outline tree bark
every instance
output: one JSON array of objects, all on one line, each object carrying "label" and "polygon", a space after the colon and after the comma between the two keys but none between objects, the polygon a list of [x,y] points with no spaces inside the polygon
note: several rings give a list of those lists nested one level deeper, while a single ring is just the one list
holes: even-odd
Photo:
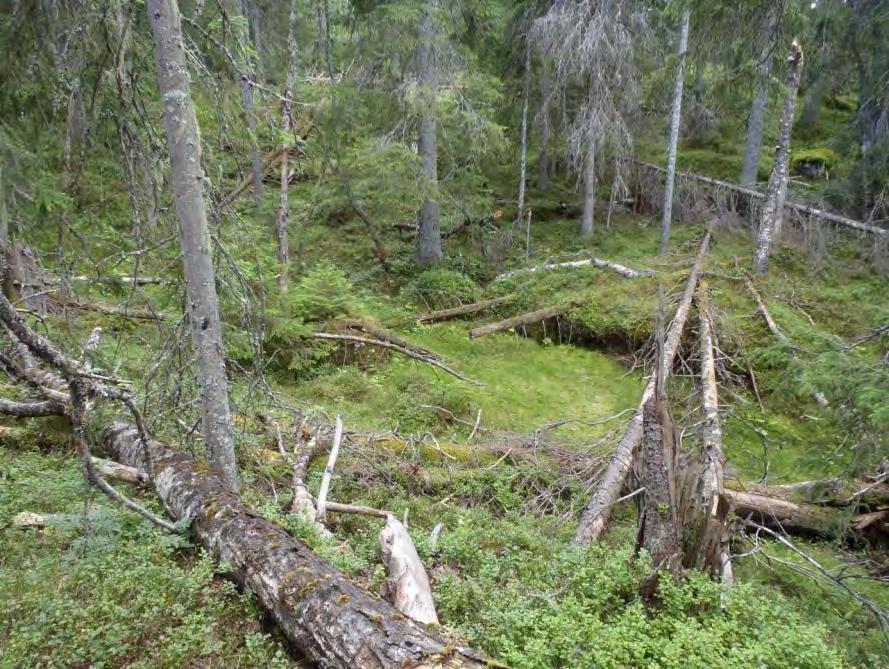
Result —
[{"label": "tree bark", "polygon": [[174,197],[179,221],[180,244],[183,261],[192,344],[196,358],[196,376],[202,403],[203,434],[209,462],[231,489],[237,490],[237,470],[232,431],[214,272],[203,189],[205,176],[202,169],[199,131],[190,92],[177,0],[149,0],[147,6],[154,39],[159,88],[162,100],[168,147],[170,151]]},{"label": "tree bark", "polygon": [[538,172],[537,185],[539,190],[544,191],[549,188],[549,158],[548,154],[550,134],[550,86],[548,65],[544,61],[541,71],[541,105],[538,115],[538,119],[540,130],[540,142],[537,168]]},{"label": "tree bark", "polygon": [[759,274],[767,273],[769,256],[774,237],[780,232],[780,227],[786,193],[790,155],[790,141],[799,84],[804,58],[800,47],[795,41],[791,48],[787,81],[788,89],[779,130],[779,140],[773,168],[769,181],[758,234],[757,244],[752,268]]},{"label": "tree bark", "polygon": [[591,137],[584,167],[583,184],[583,196],[581,226],[581,237],[587,237],[593,234],[594,228],[595,184],[595,157],[596,145],[595,138]]},{"label": "tree bark", "polygon": [[283,153],[281,159],[281,168],[279,201],[276,217],[276,233],[278,245],[278,260],[281,265],[281,273],[279,277],[278,286],[280,293],[286,291],[288,281],[290,252],[288,235],[289,201],[289,179],[290,181],[288,154],[292,132],[292,101],[296,83],[298,63],[297,20],[297,0],[291,0],[289,16],[288,43],[289,64],[282,108],[282,121]]},{"label": "tree bark", "polygon": [[721,577],[724,582],[732,582],[732,572],[726,524],[727,509],[722,500],[724,488],[724,462],[722,433],[719,413],[715,366],[714,345],[710,317],[709,294],[706,280],[701,279],[698,293],[701,404],[703,416],[701,432],[701,470],[696,483],[692,507],[695,519],[695,534],[688,554],[694,557],[694,566]]},{"label": "tree bark", "polygon": [[438,624],[438,619],[425,567],[419,557],[414,544],[405,526],[394,516],[389,514],[386,525],[380,532],[379,539],[382,560],[387,570],[387,589],[393,605],[411,619],[424,624]]},{"label": "tree bark", "polygon": [[690,10],[686,9],[683,14],[679,46],[679,57],[674,85],[669,138],[667,168],[662,217],[662,224],[659,255],[665,255],[669,247],[676,165],[678,148],[679,134],[681,123],[681,111],[684,82],[685,63],[688,45]]},{"label": "tree bark", "polygon": [[[644,407],[656,391],[656,379],[654,374],[647,385],[635,414],[628,424],[627,428],[599,485],[583,512],[574,539],[576,545],[587,545],[603,535],[614,504],[620,496],[620,492],[632,463],[633,455],[642,440],[643,414]],[[709,231],[703,239],[687,281],[685,290],[667,334],[664,349],[664,368],[667,374],[672,368],[696,287],[709,246],[710,236]]]},{"label": "tree bark", "polygon": [[573,304],[566,304],[542,309],[522,314],[494,323],[475,328],[470,331],[470,339],[478,338],[499,332],[532,324],[561,315],[569,311]]},{"label": "tree bark", "polygon": [[514,227],[520,225],[523,220],[525,200],[527,163],[527,126],[531,69],[531,48],[530,37],[526,40],[525,59],[525,74],[523,88],[523,101],[520,134],[521,151],[520,156],[520,175],[517,202],[517,212]]},{"label": "tree bark", "polygon": [[434,0],[424,0],[421,11],[420,20],[418,55],[422,106],[418,142],[418,152],[421,158],[424,173],[428,181],[427,186],[435,195],[425,197],[419,212],[417,241],[418,247],[418,260],[421,265],[430,265],[439,262],[442,257],[441,237],[439,219],[437,160],[437,130],[436,111],[438,78],[434,43],[436,32],[433,20]]},{"label": "tree bark", "polygon": [[515,296],[505,296],[452,308],[438,311],[421,314],[417,318],[418,322],[426,324],[472,315],[482,312],[515,299]]},{"label": "tree bark", "polygon": [[[246,506],[217,476],[206,471],[186,454],[174,452],[162,443],[151,439],[148,450],[153,484],[166,509],[177,519],[189,518],[195,538],[219,561],[231,566],[235,578],[255,593],[264,609],[274,618],[284,635],[310,660],[325,669],[482,668],[488,665],[473,651],[444,642],[426,626],[411,621],[388,604],[354,584],[344,574],[305,545]],[[136,428],[118,422],[105,431],[102,441],[107,451],[123,464],[136,467],[147,467]]]},{"label": "tree bark", "polygon": [[754,96],[751,105],[747,126],[747,132],[740,176],[740,183],[743,187],[754,188],[758,178],[758,168],[762,147],[763,135],[768,98],[769,77],[772,69],[773,35],[777,24],[778,12],[777,7],[769,11],[769,18],[761,40],[761,49],[757,71]]}]

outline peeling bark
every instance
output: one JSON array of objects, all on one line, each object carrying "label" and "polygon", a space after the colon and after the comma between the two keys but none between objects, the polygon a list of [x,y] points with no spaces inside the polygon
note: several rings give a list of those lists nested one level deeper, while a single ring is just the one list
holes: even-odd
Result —
[{"label": "peeling bark", "polygon": [[381,530],[379,537],[382,559],[387,571],[387,586],[389,597],[396,608],[411,619],[424,624],[439,624],[426,571],[406,527],[391,513],[387,518],[386,526]]}]

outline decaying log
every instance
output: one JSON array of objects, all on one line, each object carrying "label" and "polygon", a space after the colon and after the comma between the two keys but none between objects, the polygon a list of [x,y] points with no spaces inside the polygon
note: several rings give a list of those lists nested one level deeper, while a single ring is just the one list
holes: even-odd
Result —
[{"label": "decaying log", "polygon": [[[863,223],[837,214],[799,203],[784,201],[783,208],[844,227],[879,236],[889,236],[889,229],[879,227]],[[716,179],[690,172],[684,172],[682,177],[738,193],[755,200],[764,200],[766,196],[761,192]],[[636,164],[656,172],[665,173],[665,168],[644,161],[634,160]]]},{"label": "decaying log", "polygon": [[699,569],[706,569],[728,583],[733,581],[728,531],[726,526],[727,510],[722,497],[724,486],[724,463],[722,431],[719,414],[713,337],[710,318],[709,295],[706,279],[701,279],[698,291],[701,403],[703,418],[701,430],[701,469],[696,486],[693,505],[696,518],[697,534],[694,540],[695,564]]},{"label": "decaying log", "polygon": [[490,309],[499,305],[507,303],[515,299],[515,296],[506,296],[488,300],[467,304],[452,308],[421,314],[417,317],[418,322],[425,324],[457,318],[476,314]]},{"label": "decaying log", "polygon": [[21,417],[38,417],[60,415],[64,415],[67,411],[66,405],[62,402],[50,399],[39,401],[14,401],[0,398],[0,414]]},{"label": "decaying log", "polygon": [[[482,669],[490,665],[473,651],[445,642],[426,626],[413,622],[388,604],[354,584],[342,572],[283,530],[244,505],[238,496],[228,490],[221,480],[186,454],[174,452],[158,440],[149,441],[150,468],[155,488],[168,511],[177,519],[189,518],[195,538],[217,559],[231,566],[236,579],[253,591],[287,637],[309,659],[324,669],[401,669],[409,666],[418,669]],[[102,440],[107,451],[122,463],[137,467],[146,467],[137,430],[127,423],[115,423],[104,432]]]},{"label": "decaying log", "polygon": [[847,524],[848,516],[832,508],[809,504],[793,502],[754,491],[741,491],[725,489],[723,493],[735,514],[742,517],[752,517],[756,522],[772,528],[780,528],[789,532],[802,532],[808,534],[834,537],[842,533]]},{"label": "decaying log", "polygon": [[517,315],[507,319],[475,328],[470,331],[469,335],[471,339],[474,339],[496,333],[532,324],[562,315],[569,311],[575,304],[571,303],[542,309]]},{"label": "decaying log", "polygon": [[115,316],[119,316],[135,320],[156,320],[160,321],[170,319],[169,315],[163,312],[151,310],[136,310],[120,306],[81,301],[70,301],[67,305],[77,309],[95,311],[109,315]]},{"label": "decaying log", "polygon": [[426,624],[439,624],[426,571],[406,528],[394,515],[388,515],[386,526],[381,531],[379,537],[382,559],[387,571],[387,582],[388,598],[397,609],[413,620]]},{"label": "decaying log", "polygon": [[350,513],[354,514],[365,515],[382,518],[387,518],[392,515],[391,512],[370,507],[365,506],[339,503],[327,500],[325,503],[325,510],[330,512],[341,513]]},{"label": "decaying log", "polygon": [[148,473],[142,469],[129,466],[110,460],[94,457],[91,460],[93,465],[100,474],[109,478],[136,484],[145,484],[149,482]]},{"label": "decaying log", "polygon": [[[620,496],[620,492],[632,463],[634,453],[641,442],[642,434],[642,415],[644,407],[655,391],[656,375],[652,375],[647,385],[637,410],[629,422],[605,473],[596,490],[583,512],[574,539],[575,545],[587,545],[601,536],[604,532],[614,504]],[[710,231],[703,239],[688,278],[685,290],[667,334],[664,349],[664,368],[668,374],[672,368],[703,264],[709,248]]]},{"label": "decaying log", "polygon": [[644,276],[649,276],[654,273],[649,269],[637,270],[606,260],[594,257],[587,259],[557,263],[552,263],[548,262],[535,267],[521,268],[503,273],[495,277],[494,282],[505,280],[517,275],[564,268],[573,268],[591,265],[597,267],[611,270],[626,278],[636,278]]},{"label": "decaying log", "polygon": [[436,358],[423,355],[389,342],[357,336],[319,332],[315,332],[306,336],[317,339],[350,342],[363,345],[375,346],[395,351],[406,356],[426,363],[436,367],[460,379],[481,386],[481,383],[468,377],[464,374],[442,362]]}]

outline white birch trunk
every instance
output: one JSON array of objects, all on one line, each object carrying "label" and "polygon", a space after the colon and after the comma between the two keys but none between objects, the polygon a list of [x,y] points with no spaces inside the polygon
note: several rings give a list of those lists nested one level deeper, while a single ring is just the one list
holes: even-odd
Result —
[{"label": "white birch trunk", "polygon": [[187,309],[196,361],[196,377],[200,390],[202,406],[203,433],[208,459],[225,483],[233,489],[237,489],[237,471],[230,417],[229,403],[210,238],[203,191],[205,176],[202,169],[199,130],[191,97],[178,8],[176,0],[149,0],[147,7],[155,45],[156,63],[172,172],[171,180],[179,223],[179,234],[186,286]]},{"label": "white birch trunk", "polygon": [[679,46],[679,58],[674,85],[671,118],[666,181],[665,185],[660,246],[660,255],[666,254],[669,246],[675,178],[678,144],[681,121],[681,110],[684,81],[684,72],[688,41],[690,17],[690,11],[686,9],[683,14]]}]

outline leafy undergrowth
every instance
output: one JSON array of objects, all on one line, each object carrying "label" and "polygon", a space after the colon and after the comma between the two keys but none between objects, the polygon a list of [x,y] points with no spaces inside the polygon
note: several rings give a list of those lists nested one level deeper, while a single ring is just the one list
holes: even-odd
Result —
[{"label": "leafy undergrowth", "polygon": [[[871,616],[846,596],[753,555],[738,561],[741,585],[726,589],[695,576],[682,585],[665,584],[663,605],[646,612],[638,594],[645,563],[630,559],[635,515],[630,504],[619,509],[607,543],[581,552],[569,546],[578,512],[590,494],[583,481],[563,475],[544,449],[530,457],[497,442],[499,430],[530,434],[548,423],[569,419],[596,421],[637,405],[645,368],[629,372],[628,363],[650,340],[659,282],[676,301],[703,231],[700,226],[677,225],[671,255],[658,259],[656,222],[619,212],[588,241],[577,238],[575,220],[536,220],[532,237],[532,264],[588,251],[632,267],[655,269],[654,277],[628,280],[596,267],[550,271],[489,284],[494,271],[473,255],[473,238],[456,237],[442,269],[419,271],[403,263],[384,279],[362,242],[329,234],[328,223],[306,226],[305,272],[294,276],[290,293],[268,302],[265,374],[278,398],[328,414],[341,413],[350,429],[398,429],[401,434],[432,434],[436,440],[358,446],[342,456],[333,485],[333,499],[409,513],[413,537],[430,570],[443,624],[459,629],[472,644],[516,667],[754,666],[773,667],[878,667],[885,647]],[[84,486],[74,462],[17,448],[0,453],[0,472],[13,483],[0,491],[3,519],[24,510],[70,514],[71,521],[41,533],[4,527],[0,536],[4,594],[3,659],[10,666],[29,666],[50,655],[62,666],[90,658],[96,666],[271,665],[288,661],[275,641],[263,636],[254,604],[216,577],[208,561],[91,494],[89,526],[82,524]],[[884,451],[889,393],[880,337],[847,352],[843,346],[889,320],[886,280],[871,269],[865,248],[844,239],[830,240],[831,258],[791,240],[775,257],[770,278],[757,285],[791,344],[776,342],[763,323],[734,263],[747,267],[752,243],[747,231],[717,229],[706,266],[722,352],[724,426],[729,477],[782,483],[868,470]],[[377,547],[378,520],[351,516],[334,517],[334,538],[321,538],[286,514],[290,472],[252,416],[259,409],[289,421],[246,375],[234,374],[233,389],[246,498],[375,591],[384,580]],[[152,326],[85,314],[68,329],[48,318],[51,336],[74,351],[95,324],[107,329],[94,363],[135,379],[154,364],[147,341],[160,350],[166,339]],[[307,342],[301,337],[344,317],[366,319],[434,351],[483,386],[476,386],[401,357]],[[558,324],[469,341],[468,328],[522,311],[571,301],[579,305]],[[515,295],[514,301],[476,319],[421,327],[413,318],[420,311],[498,295]],[[592,445],[620,420],[604,425],[566,424],[548,436],[580,457],[602,455],[612,441]],[[233,368],[249,368],[254,348],[236,307],[229,303],[226,339]],[[671,386],[675,414],[688,429],[686,445],[693,447],[696,397],[692,378],[680,374]],[[49,421],[33,421],[8,439],[56,448],[62,437]],[[181,444],[195,415],[187,406],[175,422],[163,411],[150,416],[157,432]],[[190,392],[187,376],[151,380],[152,397]],[[889,606],[885,586],[872,586],[862,566],[850,572],[874,600]],[[845,558],[838,545],[805,545],[830,568]],[[690,372],[696,369],[694,315],[681,354]],[[446,526],[437,547],[431,547],[428,534],[439,521]],[[311,467],[308,487],[317,490],[323,461]],[[158,293],[159,305],[175,310],[176,295]],[[832,406],[823,409],[812,398],[814,388],[826,394]],[[503,269],[524,264],[519,248]],[[801,561],[770,544],[769,551],[783,559]],[[747,375],[752,369],[762,401],[762,409]],[[406,255],[409,241],[386,240]],[[482,430],[469,439],[480,410]],[[149,637],[166,641],[136,650]],[[347,232],[355,221],[337,223]]]},{"label": "leafy undergrowth", "polygon": [[[251,594],[240,595],[232,582],[216,577],[216,563],[182,538],[163,533],[133,514],[123,511],[96,491],[88,491],[74,458],[0,447],[0,627],[0,667],[228,667],[239,666],[286,667],[294,665],[280,645],[261,629],[257,605]],[[44,529],[12,527],[7,521],[22,511],[55,515]]]}]

